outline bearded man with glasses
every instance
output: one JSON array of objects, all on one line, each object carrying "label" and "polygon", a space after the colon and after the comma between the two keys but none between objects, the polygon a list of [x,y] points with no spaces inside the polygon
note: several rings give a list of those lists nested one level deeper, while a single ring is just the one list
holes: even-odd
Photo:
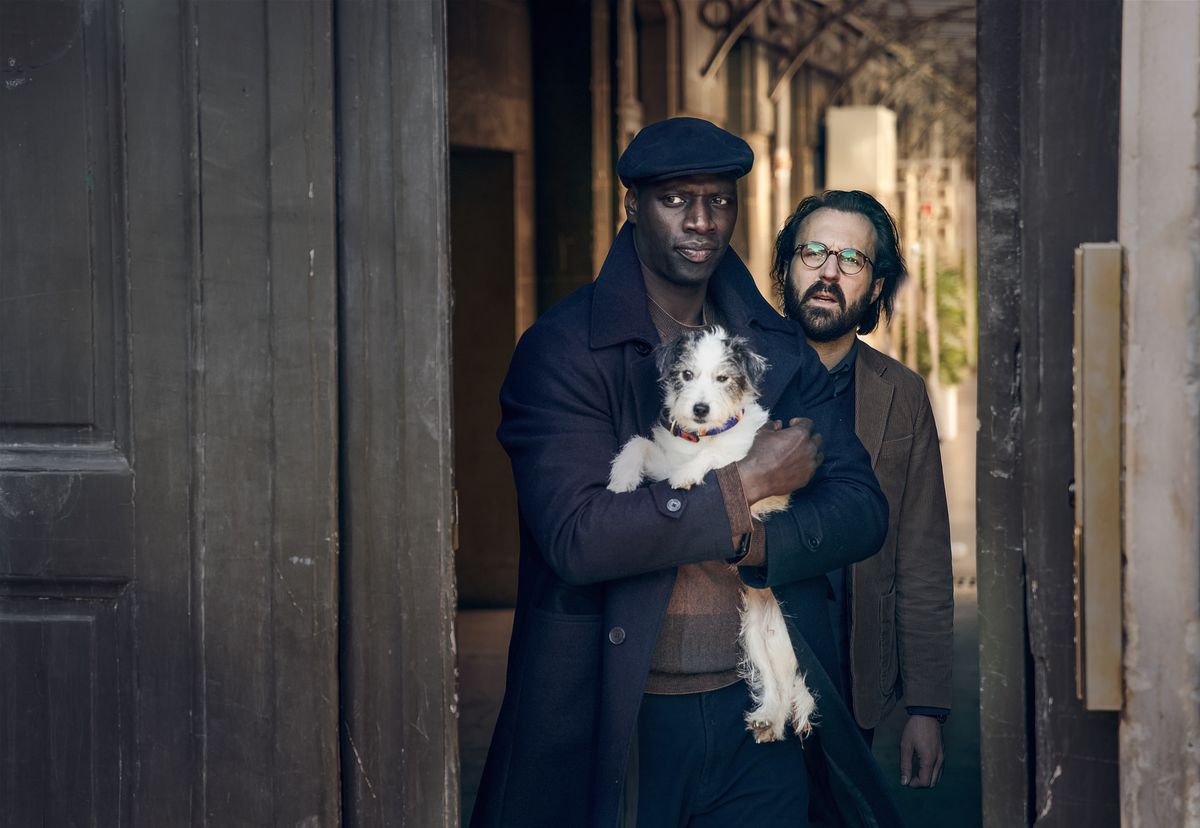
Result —
[{"label": "bearded man with glasses", "polygon": [[858,338],[876,329],[882,313],[890,320],[896,292],[906,275],[894,221],[877,199],[862,191],[829,191],[803,200],[778,235],[772,277],[787,315],[802,325],[807,340],[830,373],[835,392],[852,408],[856,433],[866,449],[890,507],[889,532],[878,555],[829,573],[832,622],[839,640],[846,697],[865,739],[901,698],[910,714],[900,741],[900,785],[916,788],[934,787],[940,777],[944,759],[941,727],[950,711],[953,623],[953,596],[948,512],[937,432],[923,378]]}]

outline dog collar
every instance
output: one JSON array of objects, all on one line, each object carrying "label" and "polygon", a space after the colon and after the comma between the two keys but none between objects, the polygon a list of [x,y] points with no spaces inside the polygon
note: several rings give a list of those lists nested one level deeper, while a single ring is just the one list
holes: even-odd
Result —
[{"label": "dog collar", "polygon": [[710,429],[693,432],[684,429],[674,421],[670,422],[670,433],[689,442],[698,443],[702,437],[713,436],[725,432],[739,423],[745,411],[742,411],[719,426]]}]

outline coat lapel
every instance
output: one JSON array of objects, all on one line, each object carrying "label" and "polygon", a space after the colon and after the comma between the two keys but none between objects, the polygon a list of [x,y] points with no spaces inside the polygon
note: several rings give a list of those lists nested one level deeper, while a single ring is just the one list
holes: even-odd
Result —
[{"label": "coat lapel", "polygon": [[804,341],[797,341],[789,348],[782,348],[773,342],[754,343],[756,351],[768,359],[770,366],[761,384],[760,395],[760,404],[769,411],[774,408],[802,365],[799,348],[806,347]]},{"label": "coat lapel", "polygon": [[632,225],[626,224],[618,234],[595,282],[591,314],[590,345],[594,350],[622,344],[626,349],[629,374],[627,382],[633,406],[633,421],[639,434],[647,434],[661,407],[661,393],[658,387],[658,372],[653,349],[659,344],[659,336],[649,316],[644,283],[632,236]]},{"label": "coat lapel", "polygon": [[659,375],[656,358],[652,350],[645,355],[641,356],[630,365],[630,380],[634,409],[634,420],[637,424],[638,434],[648,435],[653,424],[662,410],[662,392],[658,384]]},{"label": "coat lapel", "polygon": [[710,294],[720,309],[732,331],[747,337],[753,350],[768,360],[769,367],[760,386],[760,405],[769,410],[774,407],[803,364],[802,349],[807,347],[799,325],[780,315],[763,297],[749,272],[735,251],[729,249],[710,284]]},{"label": "coat lapel", "polygon": [[870,457],[871,465],[874,469],[883,440],[895,388],[883,375],[886,365],[875,357],[877,352],[860,340],[858,357],[855,362],[855,431]]}]

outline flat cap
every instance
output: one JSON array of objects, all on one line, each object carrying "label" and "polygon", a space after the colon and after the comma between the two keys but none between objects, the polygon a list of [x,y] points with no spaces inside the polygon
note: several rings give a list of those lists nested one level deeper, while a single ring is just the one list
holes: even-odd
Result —
[{"label": "flat cap", "polygon": [[733,173],[738,179],[749,172],[753,163],[753,151],[744,140],[705,120],[691,117],[678,117],[652,123],[639,131],[617,161],[617,175],[627,187],[639,182],[649,182],[690,175]]}]

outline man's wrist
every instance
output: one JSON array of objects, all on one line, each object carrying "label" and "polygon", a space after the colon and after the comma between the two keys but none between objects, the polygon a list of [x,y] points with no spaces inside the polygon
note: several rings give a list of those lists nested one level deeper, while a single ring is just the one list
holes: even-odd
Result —
[{"label": "man's wrist", "polygon": [[758,477],[751,464],[743,460],[733,464],[739,478],[742,490],[748,504],[752,504],[764,498],[758,491],[759,485]]},{"label": "man's wrist", "polygon": [[909,706],[905,708],[910,716],[921,716],[935,719],[940,724],[944,724],[948,718],[950,710],[946,708],[918,706]]}]

